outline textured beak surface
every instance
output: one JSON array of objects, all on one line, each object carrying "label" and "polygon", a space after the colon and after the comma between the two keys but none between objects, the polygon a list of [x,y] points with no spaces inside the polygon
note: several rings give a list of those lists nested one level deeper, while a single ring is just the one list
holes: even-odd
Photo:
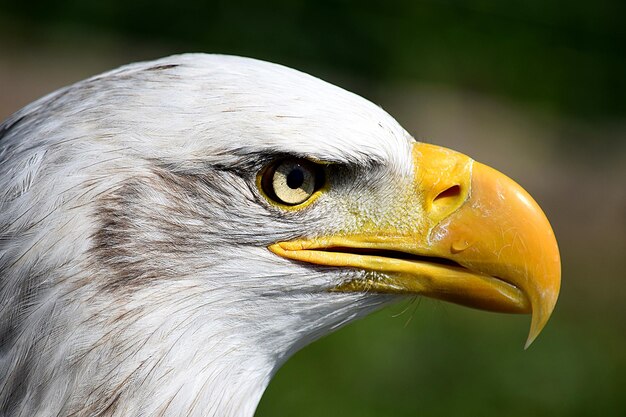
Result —
[{"label": "textured beak surface", "polygon": [[356,268],[374,272],[371,278],[347,281],[332,291],[363,291],[404,294],[418,294],[485,310],[516,313],[532,313],[532,321],[527,346],[534,340],[548,320],[557,300],[560,284],[560,257],[555,237],[548,221],[540,208],[527,192],[506,176],[457,152],[431,145],[418,143],[413,148],[414,172],[412,187],[403,198],[410,203],[397,213],[394,222],[384,221],[385,227],[370,226],[359,232],[312,239],[302,239],[274,244],[269,249],[285,258],[319,265]]},{"label": "textured beak surface", "polygon": [[559,293],[561,270],[559,251],[553,231],[542,210],[527,192],[512,180],[488,166],[474,162],[472,169],[470,193],[465,203],[433,228],[429,236],[429,248],[434,256],[442,256],[454,261],[471,271],[483,273],[509,283],[521,290],[527,300],[527,312],[532,313],[532,321],[527,346],[533,341],[545,325],[553,310]]}]

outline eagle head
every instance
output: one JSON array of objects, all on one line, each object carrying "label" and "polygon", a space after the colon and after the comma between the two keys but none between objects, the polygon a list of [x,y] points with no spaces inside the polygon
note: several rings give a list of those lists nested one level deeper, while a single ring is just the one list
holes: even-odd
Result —
[{"label": "eagle head", "polygon": [[291,354],[311,341],[387,303],[420,295],[492,311],[533,314],[528,344],[539,334],[555,306],[560,284],[559,253],[551,227],[537,204],[521,187],[502,174],[452,150],[415,141],[391,116],[366,100],[306,74],[274,64],[232,56],[189,54],[125,66],[59,90],[20,110],[0,126],[0,414],[6,416],[251,416],[270,378]]}]

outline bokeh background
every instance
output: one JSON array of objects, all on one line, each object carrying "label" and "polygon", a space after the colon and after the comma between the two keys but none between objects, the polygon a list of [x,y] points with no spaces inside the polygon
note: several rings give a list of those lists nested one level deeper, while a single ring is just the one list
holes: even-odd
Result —
[{"label": "bokeh background", "polygon": [[522,347],[529,327],[529,317],[485,313],[430,300],[411,300],[386,309],[337,332],[297,353],[279,372],[262,399],[256,416],[626,416],[626,23],[626,2],[618,1],[391,0],[383,2],[337,0],[197,1],[184,0],[12,1],[0,0],[0,119],[54,89],[124,63],[191,51],[245,55],[293,66],[354,91],[381,105],[401,122],[416,138],[457,149],[508,174],[532,193],[550,217],[562,251],[563,277],[561,297],[551,320],[539,339],[525,352]]}]

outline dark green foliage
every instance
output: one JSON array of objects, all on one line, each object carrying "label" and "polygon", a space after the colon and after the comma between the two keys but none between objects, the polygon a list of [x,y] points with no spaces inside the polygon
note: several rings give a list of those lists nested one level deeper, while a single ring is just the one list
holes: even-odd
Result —
[{"label": "dark green foliage", "polygon": [[78,0],[33,0],[0,3],[0,16],[5,23],[0,31],[14,30],[43,38],[52,30],[73,30],[79,33],[96,31],[181,46],[179,50],[196,50],[246,55],[280,62],[308,70],[340,72],[383,81],[415,79],[421,81],[450,84],[462,88],[516,98],[544,111],[594,119],[626,115],[626,24],[626,3],[618,1],[519,1],[479,0],[456,1],[434,0],[346,1],[270,0],[266,1],[116,0],[98,2]]}]

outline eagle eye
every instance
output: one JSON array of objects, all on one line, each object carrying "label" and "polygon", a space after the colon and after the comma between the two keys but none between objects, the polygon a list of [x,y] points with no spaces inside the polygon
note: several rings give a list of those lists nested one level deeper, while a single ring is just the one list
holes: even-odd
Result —
[{"label": "eagle eye", "polygon": [[261,175],[261,187],[266,196],[278,203],[285,205],[292,206],[298,205],[303,203],[310,199],[316,191],[322,187],[324,182],[324,175],[323,168],[319,165],[305,159],[292,158],[294,159],[284,159],[276,162],[264,170]]}]

